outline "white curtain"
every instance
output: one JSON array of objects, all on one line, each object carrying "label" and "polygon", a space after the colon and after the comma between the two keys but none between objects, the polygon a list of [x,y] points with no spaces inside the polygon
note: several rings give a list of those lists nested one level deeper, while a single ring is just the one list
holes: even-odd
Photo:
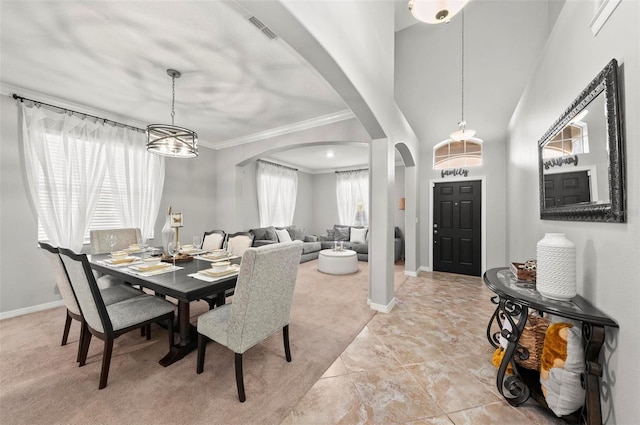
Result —
[{"label": "white curtain", "polygon": [[[26,174],[32,199],[40,222],[51,244],[80,252],[102,190],[112,191],[122,227],[139,227],[144,237],[150,237],[157,215],[164,182],[164,158],[147,152],[143,133],[99,120],[85,119],[76,115],[21,103],[22,124]],[[108,168],[111,182],[111,188],[102,188]]]},{"label": "white curtain", "polygon": [[355,171],[337,172],[336,186],[336,190],[338,210],[340,224],[348,225],[367,226],[369,214],[368,208],[369,204],[369,170],[353,170]]},{"label": "white curtain", "polygon": [[[31,196],[41,223],[53,246],[67,247],[79,253],[83,245],[84,235],[96,205],[105,174],[105,141],[109,139],[114,129],[70,114],[56,112],[40,107],[31,107],[21,102],[23,139],[25,155],[25,167]],[[45,187],[40,187],[39,172],[43,177]],[[67,164],[62,167],[57,164]]]},{"label": "white curtain", "polygon": [[263,161],[257,161],[257,191],[260,222],[260,227],[273,226],[288,226],[292,224],[295,210],[298,178],[296,170]]},{"label": "white curtain", "polygon": [[162,156],[151,154],[146,150],[146,139],[144,133],[123,127],[118,127],[116,142],[106,144],[106,161],[110,179],[112,195],[123,227],[141,229],[142,238],[146,240],[152,235],[161,199],[164,182],[165,170],[165,162]]}]

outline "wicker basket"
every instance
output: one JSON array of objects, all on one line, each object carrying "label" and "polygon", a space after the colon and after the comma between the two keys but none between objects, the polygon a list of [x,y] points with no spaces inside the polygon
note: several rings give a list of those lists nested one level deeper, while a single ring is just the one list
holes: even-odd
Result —
[{"label": "wicker basket", "polygon": [[529,353],[529,357],[522,361],[518,356],[514,356],[518,364],[525,368],[539,371],[545,336],[548,327],[550,323],[549,319],[534,314],[530,314],[522,334],[519,340],[519,345],[527,349]]}]

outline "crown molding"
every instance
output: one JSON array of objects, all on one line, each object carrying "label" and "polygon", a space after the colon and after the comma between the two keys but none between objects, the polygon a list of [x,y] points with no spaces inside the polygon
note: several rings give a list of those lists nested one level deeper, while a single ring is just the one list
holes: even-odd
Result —
[{"label": "crown molding", "polygon": [[344,110],[307,120],[301,121],[283,126],[260,132],[236,138],[230,139],[213,144],[205,142],[204,144],[214,149],[222,149],[240,145],[296,132],[350,119],[356,117],[350,109]]}]

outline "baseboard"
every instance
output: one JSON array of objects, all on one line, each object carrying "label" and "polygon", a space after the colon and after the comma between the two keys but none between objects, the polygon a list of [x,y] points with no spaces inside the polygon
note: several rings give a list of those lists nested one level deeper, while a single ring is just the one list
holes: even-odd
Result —
[{"label": "baseboard", "polygon": [[405,270],[404,275],[412,277],[416,277],[418,276],[418,272],[406,271]]},{"label": "baseboard", "polygon": [[387,305],[383,305],[374,303],[369,299],[368,298],[368,303],[370,307],[370,308],[382,313],[388,313],[392,310],[396,303],[396,298],[394,297]]},{"label": "baseboard", "polygon": [[432,271],[431,267],[428,267],[422,266],[418,269],[418,273],[422,271],[427,272],[432,272]]},{"label": "baseboard", "polygon": [[52,302],[38,305],[9,311],[7,312],[0,313],[0,320],[2,320],[20,316],[27,314],[59,307],[64,306],[64,304],[62,300]]}]

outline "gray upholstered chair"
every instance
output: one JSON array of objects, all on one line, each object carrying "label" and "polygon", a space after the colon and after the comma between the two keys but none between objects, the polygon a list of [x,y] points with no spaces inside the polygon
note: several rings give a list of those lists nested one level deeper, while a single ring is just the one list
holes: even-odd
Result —
[{"label": "gray upholstered chair", "polygon": [[[141,230],[137,228],[120,228],[116,229],[110,229],[90,230],[90,234],[91,254],[102,254],[126,249],[132,244],[138,244],[142,242]],[[111,237],[113,234],[113,246],[111,243]]]},{"label": "gray upholstered chair", "polygon": [[[61,259],[60,258],[58,249],[44,242],[38,242],[51,266],[51,270],[67,311],[66,318],[61,345],[66,345],[68,337],[72,319],[79,321],[81,326],[80,344],[79,342],[77,361],[79,361],[80,355],[80,348],[83,337],[83,318]],[[144,295],[144,293],[127,285],[117,285],[100,290],[105,306],[128,299]],[[150,333],[146,336],[150,339]]]},{"label": "gray upholstered chair", "polygon": [[252,246],[254,237],[253,233],[247,232],[236,232],[238,233],[228,234],[226,241],[226,248],[231,254],[235,256],[242,256],[246,250]]},{"label": "gray upholstered chair", "polygon": [[155,296],[145,294],[137,297],[106,305],[96,282],[87,258],[85,254],[77,254],[70,250],[60,248],[59,253],[62,260],[83,318],[84,336],[82,340],[80,356],[80,366],[85,365],[89,346],[92,335],[104,340],[104,347],[99,389],[106,388],[114,340],[119,336],[125,333],[158,321],[166,321],[168,330],[169,348],[173,347],[173,323],[175,306],[171,303]]},{"label": "gray upholstered chair", "polygon": [[198,340],[197,373],[202,373],[204,364],[206,344],[208,340],[213,340],[230,349],[235,353],[236,380],[239,399],[242,403],[246,399],[245,395],[242,366],[242,354],[282,328],[286,361],[291,362],[288,330],[291,305],[302,249],[302,241],[276,244],[247,249],[243,256],[234,296],[233,302],[211,310],[199,316],[197,324]]},{"label": "gray upholstered chair", "polygon": [[[118,228],[116,229],[108,229],[90,230],[90,246],[92,255],[101,254],[127,249],[130,245],[142,242],[141,230],[137,228]],[[94,271],[94,275],[100,288],[104,288],[124,283],[123,281],[109,275],[103,275]]]},{"label": "gray upholstered chair", "polygon": [[219,230],[213,230],[204,233],[203,240],[202,249],[206,251],[211,251],[222,248],[226,235],[225,231]]}]

